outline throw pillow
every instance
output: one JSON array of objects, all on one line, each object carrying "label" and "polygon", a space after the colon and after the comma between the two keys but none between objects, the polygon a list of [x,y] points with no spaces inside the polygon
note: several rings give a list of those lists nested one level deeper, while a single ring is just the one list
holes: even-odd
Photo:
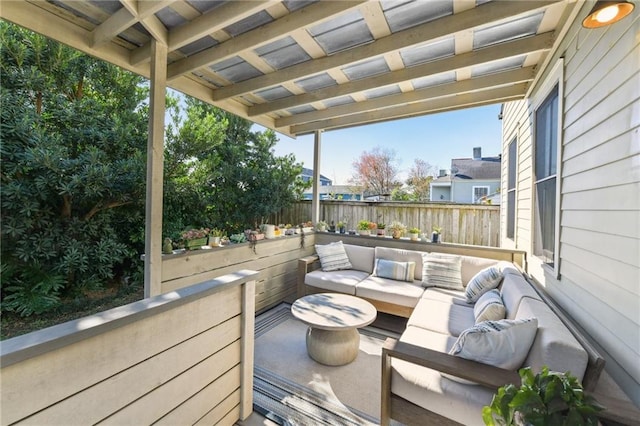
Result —
[{"label": "throw pillow", "polygon": [[493,289],[483,294],[478,300],[474,306],[474,315],[476,324],[485,321],[497,321],[505,318],[506,312],[499,290]]},{"label": "throw pillow", "polygon": [[500,268],[496,266],[490,266],[478,272],[469,282],[465,289],[466,298],[468,303],[475,303],[479,298],[483,294],[492,289],[497,288],[503,278],[503,274]]},{"label": "throw pillow", "polygon": [[461,275],[461,262],[462,258],[460,256],[452,255],[429,253],[423,254],[423,262],[422,285],[425,287],[437,287],[458,290],[463,290]]},{"label": "throw pillow", "polygon": [[316,252],[320,259],[322,270],[326,272],[344,269],[352,269],[352,266],[346,253],[342,241],[338,241],[325,245],[315,245]]},{"label": "throw pillow", "polygon": [[374,276],[402,281],[413,282],[415,269],[415,262],[402,262],[383,259],[375,259]]},{"label": "throw pillow", "polygon": [[[533,343],[537,332],[538,322],[536,318],[527,318],[527,319],[491,321],[482,322],[462,332],[448,354],[510,370],[515,370],[521,367],[526,358]],[[475,383],[443,373],[443,376],[462,383],[469,384]]]}]

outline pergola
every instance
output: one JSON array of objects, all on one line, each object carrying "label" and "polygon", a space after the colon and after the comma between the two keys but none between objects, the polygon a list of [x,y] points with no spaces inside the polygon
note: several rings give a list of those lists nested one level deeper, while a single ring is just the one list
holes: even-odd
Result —
[{"label": "pergola", "polygon": [[[525,98],[545,67],[547,59],[562,39],[567,22],[571,22],[580,9],[575,1],[427,0],[337,1],[278,0],[244,1],[170,0],[9,0],[0,5],[0,17],[94,56],[151,79],[147,182],[145,282],[145,295],[157,294],[160,287],[162,190],[165,90],[170,87],[289,136],[315,133],[315,182],[319,177],[320,131],[327,130]],[[318,211],[319,202],[316,191],[314,211]]]}]

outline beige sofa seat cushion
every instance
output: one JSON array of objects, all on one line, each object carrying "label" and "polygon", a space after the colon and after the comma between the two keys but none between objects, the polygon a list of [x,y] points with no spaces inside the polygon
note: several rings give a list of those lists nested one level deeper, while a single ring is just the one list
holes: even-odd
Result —
[{"label": "beige sofa seat cushion", "polygon": [[434,332],[457,337],[465,330],[475,325],[475,319],[473,307],[472,305],[465,306],[423,298],[419,301],[409,319],[407,324],[408,326],[419,327]]},{"label": "beige sofa seat cushion", "polygon": [[[396,359],[392,359],[392,393],[428,410],[449,418],[465,425],[483,425],[481,414],[483,406],[490,404],[494,393],[490,389],[479,386],[473,386],[459,383],[444,377],[437,371]],[[448,352],[456,341],[453,337],[416,327],[408,326],[400,340],[409,343],[442,352]]]},{"label": "beige sofa seat cushion", "polygon": [[318,270],[307,273],[305,276],[305,284],[330,291],[338,292],[353,295],[355,294],[356,285],[370,275],[366,272],[354,270],[342,270],[327,272],[321,270]]},{"label": "beige sofa seat cushion", "polygon": [[356,291],[356,296],[380,301],[393,304],[412,308],[416,306],[421,297],[424,290],[418,281],[413,283],[372,276],[370,276],[357,284]]},{"label": "beige sofa seat cushion", "polygon": [[467,287],[466,286],[471,279],[479,272],[483,269],[495,265],[499,262],[497,260],[477,257],[471,256],[461,256],[462,260],[461,277],[463,286]]},{"label": "beige sofa seat cushion", "polygon": [[506,273],[503,278],[500,288],[501,296],[505,306],[506,314],[506,319],[515,319],[521,300],[526,297],[541,300],[539,296],[528,281],[520,274],[516,274]]},{"label": "beige sofa seat cushion", "polygon": [[521,300],[515,319],[534,317],[538,319],[538,329],[535,340],[522,366],[531,366],[535,372],[541,371],[543,365],[547,365],[551,371],[565,372],[569,371],[581,381],[584,375],[588,361],[588,354],[549,306],[540,300],[535,300],[527,297]]},{"label": "beige sofa seat cushion", "polygon": [[422,280],[423,260],[423,253],[425,252],[385,247],[375,247],[375,258],[379,258],[396,261],[405,262],[415,262],[415,274],[414,278],[419,281]]},{"label": "beige sofa seat cushion", "polygon": [[455,290],[432,287],[425,290],[422,297],[423,299],[427,299],[437,301],[469,307],[473,307],[473,304],[467,303],[464,291],[457,291]]},{"label": "beige sofa seat cushion", "polygon": [[343,245],[353,269],[366,272],[369,274],[373,273],[374,263],[374,255],[375,251],[373,247],[366,247],[347,244]]}]

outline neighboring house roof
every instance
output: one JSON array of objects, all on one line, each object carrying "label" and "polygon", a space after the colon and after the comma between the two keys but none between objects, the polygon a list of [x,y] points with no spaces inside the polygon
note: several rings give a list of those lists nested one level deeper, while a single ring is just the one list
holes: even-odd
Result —
[{"label": "neighboring house roof", "polygon": [[465,158],[451,159],[451,167],[452,173],[456,178],[482,180],[499,180],[501,176],[501,156],[494,157],[482,157],[479,159]]},{"label": "neighboring house roof", "polygon": [[[301,175],[304,176],[308,176],[312,178],[313,176],[313,169],[305,168],[303,168]],[[330,179],[325,176],[321,174],[320,173],[320,178],[321,180],[325,180],[331,182],[331,179]]]}]

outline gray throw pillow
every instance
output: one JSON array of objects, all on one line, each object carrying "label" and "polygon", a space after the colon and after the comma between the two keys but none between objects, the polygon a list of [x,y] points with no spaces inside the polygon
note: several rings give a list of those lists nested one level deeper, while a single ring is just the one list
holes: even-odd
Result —
[{"label": "gray throw pillow", "polygon": [[423,253],[423,264],[422,283],[423,287],[437,287],[458,290],[464,290],[461,277],[461,256],[431,253]]},{"label": "gray throw pillow", "polygon": [[346,269],[352,269],[352,265],[350,262],[343,245],[342,240],[325,245],[315,245],[316,252],[319,257],[322,269],[324,272]]},{"label": "gray throw pillow", "polygon": [[505,318],[506,312],[499,290],[493,289],[482,295],[474,305],[474,315],[476,324],[485,321],[497,321]]}]

